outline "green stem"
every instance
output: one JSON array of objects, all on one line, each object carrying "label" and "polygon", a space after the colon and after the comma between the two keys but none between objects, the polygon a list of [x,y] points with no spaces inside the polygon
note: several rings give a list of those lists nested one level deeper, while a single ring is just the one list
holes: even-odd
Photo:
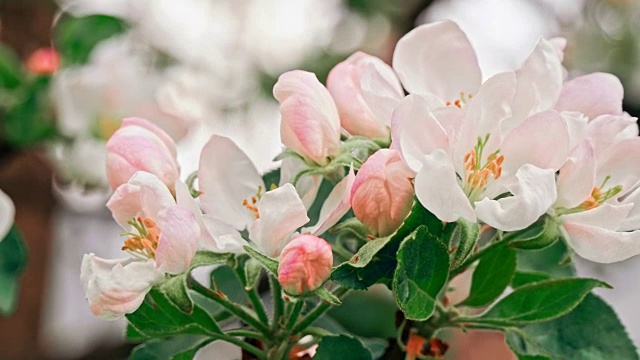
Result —
[{"label": "green stem", "polygon": [[260,321],[266,325],[270,323],[266,311],[255,286],[253,289],[252,289],[247,291],[249,298],[258,317]]},{"label": "green stem", "polygon": [[208,298],[209,299],[214,301],[220,305],[250,326],[251,326],[268,337],[270,336],[270,332],[267,326],[254,317],[254,316],[242,308],[231,302],[227,298],[224,294],[214,291],[202,285],[190,275],[188,276],[187,283],[189,288]]},{"label": "green stem", "polygon": [[301,313],[304,306],[304,302],[303,300],[300,300],[296,301],[291,312],[288,317],[286,323],[286,329],[288,330],[292,329],[295,323],[298,319]]},{"label": "green stem", "polygon": [[[331,306],[329,303],[322,301],[304,317],[299,321],[296,324],[290,331],[291,334],[295,334],[299,333],[304,330],[312,324],[319,318],[326,313]],[[333,294],[339,298],[349,291],[347,288],[338,288]]]},{"label": "green stem", "polygon": [[272,276],[269,276],[271,291],[273,302],[273,310],[272,329],[277,329],[278,327],[279,321],[284,312],[284,302],[282,296],[282,291],[281,286],[276,278]]}]

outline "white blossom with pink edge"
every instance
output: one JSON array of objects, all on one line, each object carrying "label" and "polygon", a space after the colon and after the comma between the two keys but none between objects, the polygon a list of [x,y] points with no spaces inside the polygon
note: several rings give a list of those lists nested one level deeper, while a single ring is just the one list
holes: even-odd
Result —
[{"label": "white blossom with pink edge", "polygon": [[[257,170],[245,153],[231,140],[225,137],[214,135],[203,149],[198,176],[200,194],[200,203],[204,212],[202,219],[213,242],[238,252],[243,251],[242,246],[247,245],[240,232],[246,230],[252,243],[261,251],[269,256],[277,257],[283,248],[291,239],[295,231],[309,221],[305,206],[293,185],[287,184],[268,190]],[[317,236],[337,222],[350,209],[348,197],[354,177],[353,171],[334,188],[323,206],[317,227],[311,230]]]},{"label": "white blossom with pink edge", "polygon": [[637,160],[640,155],[640,138],[623,139],[601,151],[595,151],[593,141],[588,138],[573,150],[567,162],[560,170],[557,182],[558,190],[558,199],[550,213],[558,218],[563,225],[568,242],[578,255],[589,260],[602,263],[616,262],[640,254],[640,192],[637,186],[640,181],[640,165]]},{"label": "white blossom with pink edge", "polygon": [[14,222],[15,212],[15,207],[12,201],[7,194],[0,190],[0,242],[4,239],[10,230]]},{"label": "white blossom with pink edge", "polygon": [[128,238],[121,248],[132,256],[128,258],[109,260],[102,259],[93,254],[85,255],[82,262],[81,280],[92,311],[98,317],[112,320],[133,312],[140,306],[146,294],[152,287],[165,279],[165,274],[179,274],[188,269],[189,265],[197,250],[200,236],[200,228],[193,213],[188,209],[177,204],[169,190],[155,175],[144,172],[137,172],[128,182],[117,188],[107,205],[117,223],[123,227]]},{"label": "white blossom with pink edge", "polygon": [[504,134],[501,127],[503,121],[511,116],[510,104],[516,90],[516,77],[514,73],[501,73],[487,80],[473,97],[460,107],[450,106],[434,109],[430,108],[428,100],[418,95],[409,95],[394,112],[392,123],[393,142],[407,164],[416,172],[415,189],[419,201],[442,221],[451,222],[462,218],[474,222],[479,220],[500,230],[511,231],[525,228],[543,215],[556,200],[555,173],[565,162],[569,151],[569,133],[567,125],[558,112],[551,110],[539,113],[529,117],[510,132]]}]

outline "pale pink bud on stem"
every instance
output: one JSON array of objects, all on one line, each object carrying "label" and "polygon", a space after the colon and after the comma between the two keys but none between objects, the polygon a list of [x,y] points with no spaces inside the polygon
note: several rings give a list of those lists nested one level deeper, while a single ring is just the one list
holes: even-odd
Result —
[{"label": "pale pink bud on stem", "polygon": [[138,171],[144,171],[156,175],[173,193],[175,181],[179,179],[179,168],[176,157],[176,146],[173,140],[162,130],[157,126],[142,118],[129,118],[123,120],[121,126],[112,136],[107,143],[107,175],[110,186],[114,189],[125,183]]},{"label": "pale pink bud on stem", "polygon": [[55,49],[51,47],[52,48],[40,48],[36,50],[31,54],[27,60],[25,65],[28,71],[34,74],[45,75],[49,75],[55,73],[59,69],[60,65],[60,57],[58,53]]},{"label": "pale pink bud on stem", "polygon": [[324,240],[316,236],[308,234],[298,235],[288,244],[283,248],[280,257],[280,264],[278,270],[278,280],[287,294],[300,295],[304,293],[312,291],[320,287],[329,277],[333,263],[332,247]]},{"label": "pale pink bud on stem", "polygon": [[408,214],[412,206],[414,190],[410,179],[416,175],[407,167],[396,150],[388,149],[383,149],[372,155],[362,166],[356,176],[351,193],[351,204],[355,215],[375,236],[386,236],[394,232],[402,223]]}]

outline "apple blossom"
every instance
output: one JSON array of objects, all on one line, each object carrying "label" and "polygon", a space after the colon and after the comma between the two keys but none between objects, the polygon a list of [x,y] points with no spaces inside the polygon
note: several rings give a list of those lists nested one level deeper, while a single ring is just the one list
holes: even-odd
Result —
[{"label": "apple blossom", "polygon": [[187,269],[197,249],[200,236],[200,229],[193,213],[188,209],[177,204],[165,184],[153,174],[138,171],[127,183],[119,186],[107,204],[115,220],[125,229],[127,237],[121,249],[130,254],[130,258],[111,260],[102,259],[92,254],[85,255],[82,262],[81,279],[92,311],[96,316],[106,319],[115,319],[138,308],[151,287],[163,281],[166,274],[179,274]]},{"label": "apple blossom", "polygon": [[[409,95],[395,111],[391,126],[395,128],[393,142],[405,161],[417,174],[415,180],[416,195],[421,203],[442,221],[451,222],[462,217],[470,221],[479,219],[495,228],[509,231],[525,228],[548,210],[555,200],[556,196],[554,173],[565,162],[569,149],[569,135],[567,126],[560,114],[552,110],[539,113],[529,117],[505,135],[501,128],[502,121],[511,115],[509,105],[515,92],[516,78],[513,73],[501,73],[484,82],[478,93],[459,107],[451,106],[431,110],[427,99],[417,95]],[[496,198],[507,192],[512,196]]]},{"label": "apple blossom", "polygon": [[398,228],[409,213],[413,202],[413,185],[411,181],[415,174],[402,160],[397,151],[392,149],[382,149],[372,155],[361,167],[356,176],[351,193],[351,203],[355,216],[370,230],[373,235],[383,237],[391,234]]},{"label": "apple blossom", "polygon": [[404,96],[402,88],[393,70],[380,59],[362,52],[356,52],[347,59],[334,67],[327,77],[327,88],[335,101],[339,113],[342,127],[351,134],[365,136],[371,138],[388,139],[390,134],[389,130],[391,113]]},{"label": "apple blossom", "polygon": [[593,73],[578,77],[566,82],[563,86],[555,107],[559,111],[567,110],[580,112],[589,118],[594,119],[601,115],[622,115],[622,110],[623,88],[618,78],[612,74],[600,73]]},{"label": "apple blossom", "polygon": [[329,277],[333,263],[333,255],[331,246],[323,239],[313,235],[302,234],[294,237],[283,249],[280,256],[280,263],[278,269],[278,281],[286,292],[292,295],[299,295],[319,288]]},{"label": "apple blossom", "polygon": [[328,90],[321,84],[313,73],[296,70],[281,74],[273,90],[274,96],[280,103],[280,112],[282,116],[281,125],[281,137],[283,145],[319,165],[326,165],[330,157],[337,154],[340,144],[340,120],[336,106]]},{"label": "apple blossom", "polygon": [[110,186],[114,189],[127,182],[132,175],[138,171],[145,171],[155,175],[170,189],[174,190],[174,184],[179,178],[179,168],[176,158],[177,154],[174,141],[163,131],[157,126],[142,118],[128,118],[123,120],[121,126],[112,136],[107,143],[107,155],[106,159],[107,175]]},{"label": "apple blossom", "polygon": [[9,197],[0,189],[0,242],[4,239],[9,232],[14,221],[15,211],[15,207],[13,203]]},{"label": "apple blossom", "polygon": [[[295,231],[309,221],[305,206],[293,185],[287,183],[279,187],[272,183],[269,190],[251,161],[243,151],[231,140],[225,137],[214,135],[203,148],[198,174],[201,206],[204,211],[203,220],[213,242],[224,242],[230,247],[239,252],[246,243],[239,232],[247,230],[249,238],[258,249],[269,256],[277,257],[283,248],[291,239]],[[316,235],[320,234],[338,221],[349,209],[349,195],[354,176],[352,172],[334,188],[323,206],[318,224],[309,231]]]}]

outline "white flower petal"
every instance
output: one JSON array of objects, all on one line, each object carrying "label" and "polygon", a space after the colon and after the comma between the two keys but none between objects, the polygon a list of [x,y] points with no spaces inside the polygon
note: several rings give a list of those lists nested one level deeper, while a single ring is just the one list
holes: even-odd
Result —
[{"label": "white flower petal", "polygon": [[[393,113],[392,126],[392,134],[394,146],[400,153],[403,159],[413,171],[417,171],[421,168],[423,157],[437,149],[441,149],[448,150],[450,145],[448,135],[443,127],[430,109],[428,102],[425,98],[418,95],[408,95],[400,104]],[[459,112],[460,117],[463,114]]]},{"label": "white flower petal", "polygon": [[255,221],[249,230],[249,237],[256,244],[258,248],[269,256],[276,257],[288,241],[295,230],[307,223],[309,220],[306,210],[293,185],[289,184],[285,184],[284,186],[270,191],[263,195],[258,205],[260,218]]},{"label": "white flower petal", "polygon": [[561,219],[565,222],[584,224],[586,225],[598,227],[609,230],[619,230],[619,226],[627,217],[633,207],[633,204],[614,205],[609,203],[605,203],[595,208],[590,210],[561,216]]},{"label": "white flower petal", "polygon": [[262,187],[262,192],[266,191],[262,179],[254,165],[245,153],[230,139],[222,136],[214,135],[204,147],[202,151],[198,173],[199,189],[202,193],[200,197],[202,207],[205,213],[232,225],[239,230],[243,230],[253,223],[253,214],[243,206],[243,199],[251,200],[252,196],[256,196],[258,187]]},{"label": "white flower petal", "polygon": [[585,224],[565,222],[564,226],[567,234],[567,241],[579,256],[595,262],[604,263],[611,263],[621,261],[636,255],[640,254],[640,231],[626,232],[619,232]]},{"label": "white flower petal", "polygon": [[416,176],[414,184],[417,197],[421,204],[442,221],[447,222],[452,222],[456,221],[461,217],[472,222],[476,222],[476,217],[469,200],[458,183],[456,176],[455,170],[448,156],[444,150],[439,149],[424,157],[424,165]]},{"label": "white flower petal", "polygon": [[619,79],[614,75],[606,73],[591,73],[571,80],[565,83],[560,94],[555,108],[559,111],[578,111],[592,119],[598,116],[607,114],[616,115],[622,114],[622,103],[624,92],[622,85]]},{"label": "white flower petal", "polygon": [[155,255],[157,269],[163,273],[178,274],[184,272],[188,267],[198,248],[200,237],[200,228],[197,223],[195,215],[188,209],[181,206],[173,206],[161,212],[155,220],[160,230],[160,235]]},{"label": "white flower petal", "polygon": [[209,233],[215,242],[215,248],[209,249],[213,251],[220,252],[243,253],[244,251],[243,247],[249,245],[247,241],[243,239],[240,233],[232,226],[222,221],[204,214],[203,218],[203,222],[207,232]]},{"label": "white flower petal", "polygon": [[[306,175],[301,177],[295,185],[296,189],[306,208],[309,209],[315,200],[322,181],[322,175]],[[288,157],[282,160],[280,171],[280,181],[279,186],[282,186],[287,183],[291,182],[296,174],[307,166],[301,159],[291,156],[293,157]],[[267,184],[269,187],[271,184]]]},{"label": "white flower petal", "polygon": [[633,206],[626,219],[620,224],[616,230],[621,231],[629,231],[636,230],[640,229],[640,189],[636,189],[629,194],[625,195],[621,203],[626,204],[632,204]]},{"label": "white flower petal", "polygon": [[557,183],[558,198],[556,202],[556,207],[572,208],[579,205],[590,197],[596,180],[596,172],[595,153],[590,139],[585,139],[580,145],[573,150],[565,164],[560,168]]},{"label": "white flower petal", "polygon": [[397,43],[393,58],[393,67],[406,90],[411,93],[422,94],[433,94],[446,101],[454,101],[460,97],[460,91],[469,94],[475,94],[481,83],[481,74],[476,55],[467,37],[453,21],[443,21],[420,26],[416,28],[401,38]]},{"label": "white flower petal", "polygon": [[607,176],[611,176],[603,190],[613,186],[622,186],[622,191],[615,197],[619,197],[633,189],[640,179],[640,149],[640,138],[633,138],[621,141],[604,150],[601,154],[597,154],[597,172],[596,185],[599,186]]},{"label": "white flower petal", "polygon": [[596,153],[600,153],[615,143],[623,139],[637,137],[638,135],[638,131],[637,118],[629,116],[627,113],[622,115],[603,115],[591,120],[587,126],[585,136],[589,137],[593,142]]},{"label": "white flower petal", "polygon": [[14,204],[8,196],[0,189],[0,242],[4,239],[10,230],[14,222],[15,210]]},{"label": "white flower petal", "polygon": [[93,314],[105,320],[115,320],[126,314],[134,312],[140,306],[151,287],[164,279],[164,274],[156,269],[153,261],[141,261],[130,259],[124,259],[108,260],[97,257],[93,254],[87,254],[83,258],[80,277],[88,301]]},{"label": "white flower petal", "polygon": [[513,231],[523,229],[530,225],[534,222],[549,209],[556,199],[555,175],[552,169],[541,169],[529,164],[524,164],[516,173],[517,182],[508,183],[507,188],[512,195],[498,200],[484,199],[475,203],[475,208],[478,218],[494,228],[506,231]]}]

